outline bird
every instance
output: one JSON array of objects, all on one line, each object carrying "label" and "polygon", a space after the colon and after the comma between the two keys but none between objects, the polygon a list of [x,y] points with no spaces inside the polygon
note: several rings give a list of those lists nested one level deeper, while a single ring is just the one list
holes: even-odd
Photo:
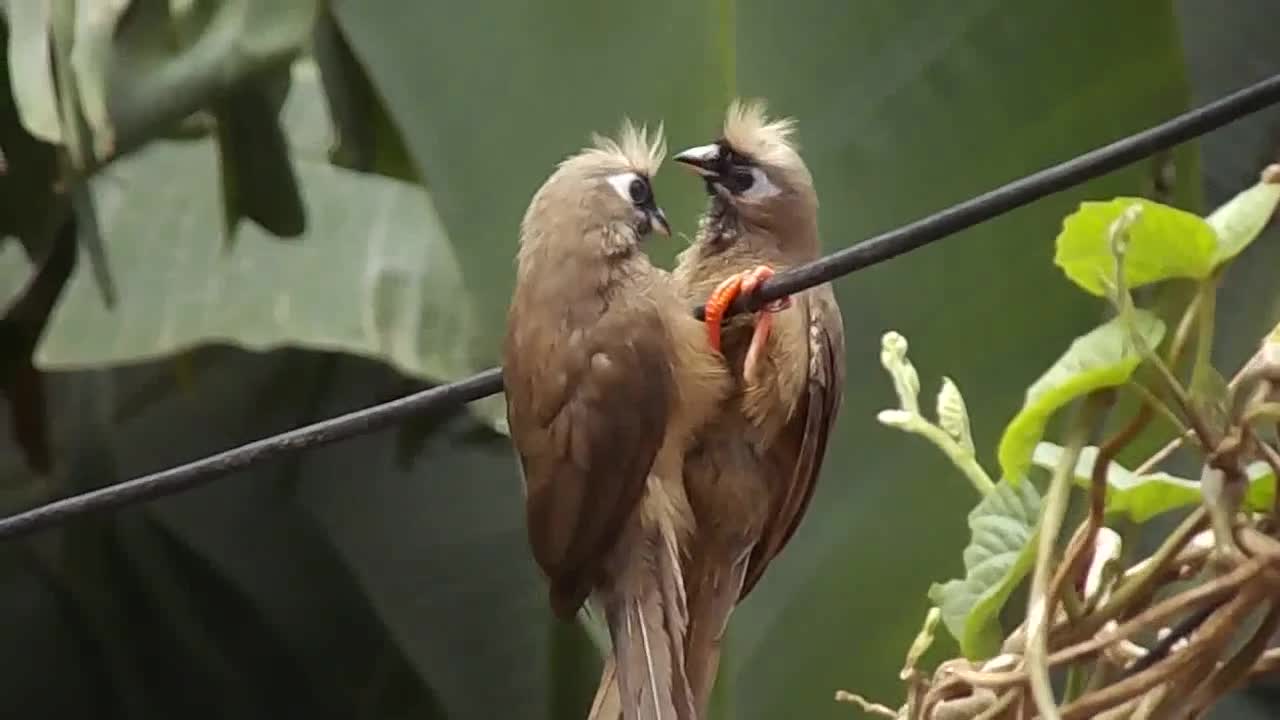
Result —
[{"label": "bird", "polygon": [[684,477],[696,527],[687,548],[685,577],[690,618],[686,638],[686,669],[699,718],[706,712],[719,664],[721,639],[734,608],[752,589],[795,532],[808,507],[823,462],[829,434],[840,409],[845,377],[845,346],[842,314],[829,283],[766,304],[756,312],[725,319],[725,311],[738,295],[749,295],[774,272],[815,260],[820,256],[818,201],[812,177],[793,140],[794,118],[770,119],[764,101],[736,99],[728,107],[721,134],[713,143],[688,148],[672,157],[701,177],[710,200],[692,244],[679,254],[673,277],[686,301],[704,300],[707,342],[723,353],[734,380],[734,393],[686,455]]},{"label": "bird", "polygon": [[612,644],[589,717],[634,720],[693,720],[692,701],[684,671],[684,628],[687,617],[680,550],[693,523],[681,476],[684,454],[698,428],[713,417],[731,388],[724,357],[707,342],[703,326],[677,291],[670,273],[653,265],[641,246],[649,231],[670,234],[667,219],[654,198],[652,180],[667,152],[660,125],[653,136],[627,119],[616,139],[593,134],[593,144],[564,159],[534,194],[521,223],[515,284],[508,311],[503,353],[507,419],[522,474],[528,538],[535,561],[548,580],[550,605],[557,617],[570,620],[584,607],[603,616]]}]

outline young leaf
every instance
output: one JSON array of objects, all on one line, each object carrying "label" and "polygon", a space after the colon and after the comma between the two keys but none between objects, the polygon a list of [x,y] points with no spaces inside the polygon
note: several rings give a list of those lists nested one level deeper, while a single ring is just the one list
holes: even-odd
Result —
[{"label": "young leaf", "polygon": [[1270,166],[1264,171],[1259,183],[1240,193],[1206,217],[1207,222],[1216,232],[1218,240],[1213,259],[1216,266],[1232,259],[1247,247],[1264,229],[1280,203],[1280,166]]},{"label": "young leaf", "polygon": [[970,659],[982,659],[998,653],[1003,634],[998,622],[998,615],[1008,597],[1029,570],[1035,557],[1036,531],[1041,502],[1039,494],[1031,482],[1013,483],[1003,480],[969,513],[968,522],[971,532],[971,539],[963,554],[966,577],[931,586],[928,594],[931,601],[941,609],[943,622],[959,643],[963,654]]},{"label": "young leaf", "polygon": [[971,432],[968,412],[962,396],[958,388],[950,378],[944,376],[937,400],[937,407],[938,425],[965,450],[971,454],[975,452],[975,448]]},{"label": "young leaf", "polygon": [[1171,278],[1203,278],[1212,271],[1218,240],[1213,228],[1197,215],[1141,198],[1122,197],[1106,202],[1083,202],[1077,211],[1067,217],[1056,240],[1055,262],[1072,282],[1094,295],[1105,296],[1108,287],[1116,284],[1114,256],[1110,245],[1109,228],[1127,209],[1136,204],[1143,210],[1128,230],[1128,241],[1124,259],[1125,285],[1132,288]]},{"label": "young leaf", "polygon": [[[1106,512],[1120,514],[1139,524],[1165,512],[1201,504],[1200,483],[1161,472],[1137,474],[1112,461],[1107,470]],[[1246,468],[1248,483],[1244,504],[1250,510],[1264,511],[1271,508],[1276,488],[1276,477],[1264,462],[1254,462]],[[1089,486],[1098,449],[1090,446],[1083,449],[1074,471],[1075,482],[1082,487]],[[1034,464],[1049,470],[1055,468],[1065,449],[1053,443],[1042,442],[1037,445],[1033,457]]]},{"label": "young leaf", "polygon": [[[1134,346],[1123,318],[1115,318],[1075,340],[1064,355],[1028,389],[1023,407],[1006,427],[998,448],[998,457],[1004,476],[1016,483],[1030,465],[1032,454],[1052,414],[1075,399],[1102,388],[1120,385],[1127,381],[1141,361],[1141,355]],[[1132,322],[1134,331],[1153,349],[1163,339],[1165,325],[1155,314],[1137,308],[1133,313]]]}]

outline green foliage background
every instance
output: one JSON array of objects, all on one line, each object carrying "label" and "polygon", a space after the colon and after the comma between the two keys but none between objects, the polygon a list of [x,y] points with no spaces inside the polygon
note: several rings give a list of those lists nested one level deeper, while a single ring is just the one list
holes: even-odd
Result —
[{"label": "green foliage background", "polygon": [[[843,247],[1156,122],[1275,71],[1278,47],[1261,36],[1268,0],[1235,2],[1231,16],[1194,2],[795,2],[440,3],[395,0],[130,2],[113,30],[72,0],[55,0],[44,19],[21,0],[3,2],[8,49],[0,101],[0,237],[0,282],[0,304],[18,297],[69,212],[76,221],[80,258],[31,354],[46,391],[42,404],[9,401],[11,427],[45,407],[53,471],[37,475],[17,444],[0,444],[0,508],[8,513],[63,494],[109,484],[492,365],[510,289],[516,226],[529,196],[556,161],[625,116],[664,125],[673,149],[712,138],[731,96],[766,96],[775,112],[792,115],[820,191],[826,248]],[[553,623],[524,543],[520,491],[497,400],[251,470],[185,495],[0,546],[0,707],[31,709],[46,717],[558,718],[580,716],[594,684],[595,650],[580,628]],[[1030,382],[1102,311],[1072,289],[1051,262],[1053,236],[1078,202],[1170,189],[1169,203],[1200,212],[1239,191],[1278,150],[1273,111],[904,257],[837,283],[848,335],[850,385],[817,498],[801,530],[732,623],[716,711],[729,718],[849,717],[831,698],[838,687],[896,699],[896,669],[926,610],[929,583],[959,575],[971,495],[941,458],[873,420],[894,396],[877,363],[881,332],[902,330],[926,379],[946,372],[965,390],[983,463]],[[1272,275],[1277,251],[1274,228],[1236,264],[1224,285],[1220,356],[1232,368],[1280,316]],[[656,192],[678,230],[690,235],[704,199],[698,183],[665,167]],[[0,384],[30,388],[20,362],[32,349],[22,333],[0,332]],[[682,240],[654,243],[656,259],[669,263]],[[53,42],[42,47],[31,32],[51,24]],[[71,101],[84,122],[65,123]]]}]

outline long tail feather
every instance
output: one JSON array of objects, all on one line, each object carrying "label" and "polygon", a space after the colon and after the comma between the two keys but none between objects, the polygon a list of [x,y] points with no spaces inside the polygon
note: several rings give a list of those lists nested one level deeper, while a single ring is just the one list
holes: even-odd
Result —
[{"label": "long tail feather", "polygon": [[729,552],[719,552],[703,547],[704,552],[691,569],[688,579],[689,603],[689,619],[686,643],[686,672],[698,718],[705,717],[718,671],[722,640],[730,616],[735,608],[743,583],[747,566],[748,552],[736,558]]},{"label": "long tail feather", "polygon": [[[606,602],[606,613],[614,648],[612,663],[607,661],[590,720],[616,720],[619,705],[623,720],[695,720],[692,698],[685,672],[684,640],[688,616],[678,551],[673,533],[654,530],[640,544],[640,552],[615,597]],[[612,671],[615,682],[608,676]],[[615,694],[618,702],[612,705]]]},{"label": "long tail feather", "polygon": [[587,717],[590,720],[619,720],[622,716],[621,701],[616,674],[616,661],[611,654],[605,660],[600,682],[598,689]]}]

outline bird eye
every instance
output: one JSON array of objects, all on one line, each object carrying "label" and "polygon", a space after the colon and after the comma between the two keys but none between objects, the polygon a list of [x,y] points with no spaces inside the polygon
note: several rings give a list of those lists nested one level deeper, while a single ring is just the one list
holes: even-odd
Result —
[{"label": "bird eye", "polygon": [[734,184],[737,192],[742,192],[751,188],[754,183],[754,177],[751,171],[747,169],[736,169],[733,173]]},{"label": "bird eye", "polygon": [[650,185],[642,179],[638,178],[631,182],[629,189],[630,198],[634,204],[641,205],[649,201],[651,197]]}]

